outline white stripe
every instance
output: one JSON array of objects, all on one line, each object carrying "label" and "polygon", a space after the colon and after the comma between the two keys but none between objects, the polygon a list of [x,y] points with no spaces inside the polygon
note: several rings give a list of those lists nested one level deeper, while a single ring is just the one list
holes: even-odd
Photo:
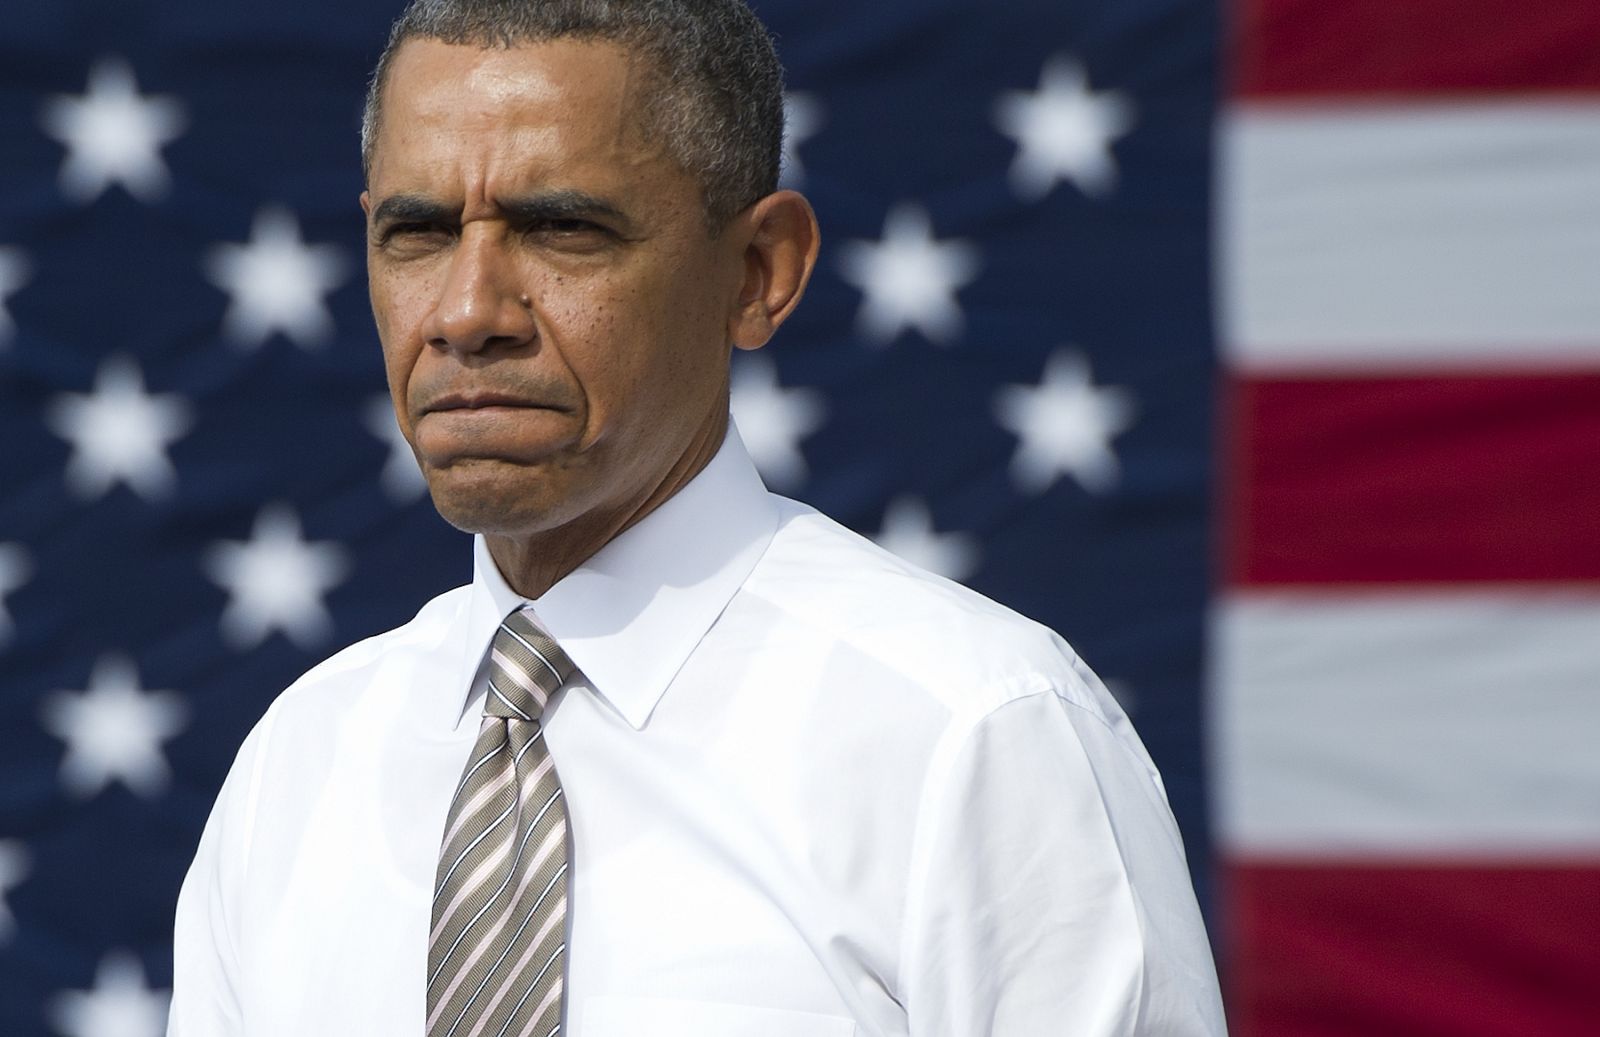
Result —
[{"label": "white stripe", "polygon": [[564,678],[560,670],[532,643],[510,626],[505,626],[506,631],[540,660],[556,679],[558,684],[564,683]]},{"label": "white stripe", "polygon": [[[495,831],[501,823],[517,809],[517,800],[513,797],[513,802],[464,848],[442,878],[438,879],[438,885],[435,896],[435,902],[454,872],[477,845]],[[497,790],[504,786],[488,786]],[[452,834],[456,831],[453,826]]]},{"label": "white stripe", "polygon": [[[544,890],[529,909],[523,922],[512,936],[506,949],[486,973],[484,980],[464,1006],[460,1015],[449,1030],[453,1033],[506,956],[554,886],[567,873],[568,865],[564,860],[551,878]],[[503,927],[503,918],[510,915],[523,896],[533,873],[551,855],[542,847],[538,854],[537,862],[533,867],[523,872],[515,892],[507,903],[501,919],[489,926],[483,937],[474,943],[475,947],[485,947]],[[459,986],[474,966],[470,960],[457,969],[454,979],[438,998],[425,1024],[427,1029],[431,1030],[439,1015],[448,1004]],[[445,961],[451,957],[471,929],[506,888],[504,882],[480,912],[468,925],[446,954]],[[531,828],[518,847],[517,860],[521,859],[522,851],[532,833]],[[429,992],[445,962],[441,960],[440,968],[429,981],[428,988]],[[565,910],[565,903],[563,899],[560,904],[552,908],[552,912]],[[551,844],[551,840],[547,840],[546,847]],[[540,933],[544,933],[547,929],[541,928]],[[512,871],[517,866],[513,862]],[[542,935],[535,939],[542,939]]]},{"label": "white stripe", "polygon": [[[558,946],[530,983],[527,989],[509,1014],[506,1022],[495,1037],[503,1037],[522,1006],[532,994],[547,971],[566,949],[565,943]],[[559,997],[565,981],[555,984],[545,1000],[529,1021],[529,1025],[536,1022],[541,1009],[548,1007],[550,997]]]},{"label": "white stripe", "polygon": [[[552,876],[546,886],[529,909],[524,921],[510,942],[506,950],[496,962],[494,966],[486,972],[484,979],[464,1007],[461,1013],[451,1027],[446,1037],[450,1037],[465,1017],[471,1006],[481,994],[486,985],[494,975],[494,971],[502,963],[509,952],[515,945],[516,939],[538,912],[544,901],[554,887],[567,872],[568,868],[567,862],[563,862]],[[516,899],[520,899],[523,891],[526,887],[527,878],[538,868],[549,855],[544,848],[540,849],[535,865],[525,872],[523,880],[519,885],[516,895]],[[429,1019],[427,1025],[431,1028],[439,1012],[448,1001],[454,989],[453,985],[451,990],[441,997],[439,1002]],[[540,929],[540,939],[547,930],[550,924],[556,918],[558,909],[564,912],[565,908],[565,900],[560,900],[558,905],[554,905],[545,926]],[[537,945],[537,938],[533,947],[528,948],[531,952]],[[485,1015],[489,1014],[492,1010],[492,1004],[490,1009],[486,1010]],[[561,947],[554,954],[559,955]],[[545,969],[541,969],[540,976],[542,976]],[[547,841],[546,848],[551,844]],[[564,914],[561,919],[564,923]],[[518,1007],[523,1003],[519,1001]],[[456,949],[452,946],[452,952]],[[547,962],[545,968],[549,968]],[[514,1017],[515,1008],[512,1013]],[[493,938],[491,933],[489,938]],[[430,989],[432,984],[430,980]]]},{"label": "white stripe", "polygon": [[487,685],[491,693],[508,707],[522,720],[532,720],[531,716],[519,707],[502,693],[491,676]]},{"label": "white stripe", "polygon": [[[461,791],[477,771],[501,752],[506,746],[507,742],[500,742],[470,767],[463,775],[459,783],[455,794],[452,798],[452,802],[459,797]],[[484,723],[499,723],[500,718],[484,717]],[[482,736],[482,725],[480,725],[480,739]]]},{"label": "white stripe", "polygon": [[[505,786],[487,781],[472,800],[462,804],[454,822],[441,843],[441,852],[449,847],[468,822],[490,799],[504,791]],[[443,891],[444,885],[459,865],[462,858],[471,848],[470,844],[456,860],[445,874],[437,880],[435,902]],[[491,824],[490,828],[479,834],[472,842],[474,846],[493,828]],[[501,814],[502,819],[507,815]]]},{"label": "white stripe", "polygon": [[[542,942],[557,924],[565,925],[566,901],[564,895],[547,911],[539,929],[524,945],[521,956],[502,974],[500,985],[479,1014],[484,1019],[490,1019],[510,991],[517,977],[532,959]],[[526,919],[511,941],[513,945],[518,944],[521,933],[532,920],[537,905],[529,913]],[[495,968],[499,968],[501,962],[497,962]]]},{"label": "white stripe", "polygon": [[[464,826],[488,800],[508,787],[505,782],[486,781],[474,798],[460,807],[454,821],[441,843],[441,848],[448,848]],[[526,804],[538,782],[553,765],[553,759],[546,755],[530,773],[527,781],[517,785],[518,798],[513,802],[512,807]],[[465,848],[442,878],[438,879],[434,900],[437,901],[450,877],[473,846],[488,834],[507,814],[503,814]],[[517,751],[510,763],[514,771],[522,757],[536,745],[543,736],[542,726],[532,738]],[[510,743],[503,743],[484,758],[484,762],[496,755]],[[542,817],[545,808],[541,808],[538,816]]]},{"label": "white stripe", "polygon": [[[496,903],[515,878],[519,879],[518,886],[506,906],[507,913],[512,909],[530,880],[565,839],[565,827],[554,828],[526,868],[519,868],[522,853],[533,832],[531,826],[518,844],[516,855],[508,868],[504,879],[474,916],[468,921],[444,955],[427,983],[430,989],[445,966],[475,926]],[[486,874],[484,866],[462,885],[461,892],[435,926],[430,936],[430,944],[463,901],[468,891],[476,890]],[[564,861],[534,906],[541,903],[558,877],[566,872],[567,865]]]},{"label": "white stripe", "polygon": [[548,699],[548,694],[543,687],[520,663],[497,648],[491,648],[491,659],[519,688],[530,696],[537,704],[539,709],[543,709]]},{"label": "white stripe", "polygon": [[[537,910],[543,903],[545,899],[561,877],[567,873],[568,864],[563,862],[553,874],[547,885],[536,898],[533,909]],[[542,864],[549,855],[541,850],[536,859],[538,863],[535,867],[529,869],[530,876]]]},{"label": "white stripe", "polygon": [[[430,961],[432,950],[439,939],[443,928],[471,893],[488,880],[495,869],[504,865],[504,857],[491,856],[485,859],[459,888],[446,913],[434,925],[429,934]],[[481,911],[466,925],[435,968],[429,975],[426,989],[430,991],[475,921],[483,915]]]},{"label": "white stripe", "polygon": [[1600,367],[1600,135],[1600,102],[1543,100],[1414,106],[1259,104],[1240,105],[1222,122],[1220,229],[1224,340],[1235,365],[1249,370],[1344,369],[1359,371],[1445,364],[1473,367],[1542,364]]},{"label": "white stripe", "polygon": [[1219,840],[1232,852],[1267,855],[1431,855],[1543,858],[1600,852],[1600,593],[1480,591],[1453,594],[1241,592],[1224,603],[1216,629],[1212,707],[1213,767]]},{"label": "white stripe", "polygon": [[563,790],[558,784],[553,792],[537,812],[528,825],[528,834],[531,835],[541,821],[544,815],[558,798],[562,798]]},{"label": "white stripe", "polygon": [[[466,1016],[488,985],[495,977],[497,971],[511,953],[518,948],[518,940],[532,920],[544,898],[542,894],[538,901],[529,909],[522,922],[507,941],[506,946],[493,964],[487,969],[478,987],[464,1004],[461,1012],[447,1032],[446,1037],[452,1037]],[[554,908],[526,951],[530,953],[535,949],[542,934],[546,933],[558,918]],[[486,1019],[499,999],[495,998],[480,1014],[480,1019]],[[440,1009],[453,995],[455,987],[453,986],[440,997]],[[564,865],[550,882],[552,886],[565,871]],[[427,1025],[431,1027],[437,1015],[437,1008],[435,1014],[428,1019]],[[463,969],[458,978],[464,978],[468,969]],[[506,982],[513,977],[505,977]]]}]

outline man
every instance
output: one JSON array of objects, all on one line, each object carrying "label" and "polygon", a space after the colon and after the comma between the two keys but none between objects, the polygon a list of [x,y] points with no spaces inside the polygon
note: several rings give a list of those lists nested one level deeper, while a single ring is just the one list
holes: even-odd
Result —
[{"label": "man", "polygon": [[172,1032],[177,1037],[344,1035],[861,1035],[1212,1034],[1223,1032],[1212,964],[1160,779],[1127,722],[1095,677],[1056,636],[971,592],[902,563],[802,505],[766,494],[728,420],[729,351],[762,347],[799,302],[818,252],[818,230],[807,202],[776,187],[782,82],[767,34],[740,0],[417,0],[398,22],[373,81],[365,137],[370,290],[397,415],[444,517],[476,535],[474,582],[429,602],[410,624],[342,651],[290,687],[247,739],[217,803],[179,902]]}]

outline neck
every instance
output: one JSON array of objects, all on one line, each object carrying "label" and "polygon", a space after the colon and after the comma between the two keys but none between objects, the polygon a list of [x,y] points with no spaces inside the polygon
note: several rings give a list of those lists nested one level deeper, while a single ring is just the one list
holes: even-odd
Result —
[{"label": "neck", "polygon": [[509,586],[525,599],[537,600],[556,583],[567,576],[617,536],[650,514],[698,475],[718,452],[728,429],[725,411],[721,419],[701,433],[662,478],[616,508],[593,510],[561,526],[526,535],[485,533],[485,543],[493,560]]}]

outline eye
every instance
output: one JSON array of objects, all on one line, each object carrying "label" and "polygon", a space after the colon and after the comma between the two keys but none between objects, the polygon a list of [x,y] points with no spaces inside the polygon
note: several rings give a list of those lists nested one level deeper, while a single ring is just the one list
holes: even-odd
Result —
[{"label": "eye", "polygon": [[600,251],[613,242],[617,236],[606,226],[579,217],[548,217],[531,221],[524,226],[524,233],[530,244],[562,251],[583,253]]},{"label": "eye", "polygon": [[445,234],[445,229],[435,224],[416,222],[403,222],[390,225],[382,230],[380,240],[385,243],[397,239],[412,239]]},{"label": "eye", "polygon": [[527,227],[527,231],[532,234],[556,237],[570,237],[586,235],[604,235],[609,233],[605,227],[585,219],[574,217],[569,218],[551,217],[534,221]]},{"label": "eye", "polygon": [[455,229],[437,222],[421,221],[398,221],[378,228],[376,246],[397,259],[429,255],[449,247],[455,237]]}]

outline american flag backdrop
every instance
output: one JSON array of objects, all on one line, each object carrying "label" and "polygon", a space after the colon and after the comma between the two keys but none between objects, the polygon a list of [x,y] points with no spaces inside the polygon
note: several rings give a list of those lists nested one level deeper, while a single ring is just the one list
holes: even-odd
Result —
[{"label": "american flag backdrop", "polygon": [[1600,1035],[1600,5],[1590,0],[1250,0],[1237,10],[1229,102],[1219,125],[1218,260],[1225,383],[1219,574],[1209,702],[1220,915],[1236,1034]]},{"label": "american flag backdrop", "polygon": [[[1063,632],[1115,689],[1162,770],[1218,944],[1237,1034],[1600,1034],[1600,377],[1600,6],[1589,0],[1235,0],[885,0],[877,5],[761,0],[790,76],[786,178],[817,205],[825,247],[806,302],[772,345],[735,366],[734,414],[769,484]],[[469,541],[434,516],[390,416],[363,282],[357,129],[364,82],[401,0],[222,5],[190,0],[40,0],[0,12],[0,1012],[6,1037],[154,1037],[164,1026],[174,897],[212,800],[238,744],[280,688],[339,646],[406,620],[425,599],[470,577]]]}]

